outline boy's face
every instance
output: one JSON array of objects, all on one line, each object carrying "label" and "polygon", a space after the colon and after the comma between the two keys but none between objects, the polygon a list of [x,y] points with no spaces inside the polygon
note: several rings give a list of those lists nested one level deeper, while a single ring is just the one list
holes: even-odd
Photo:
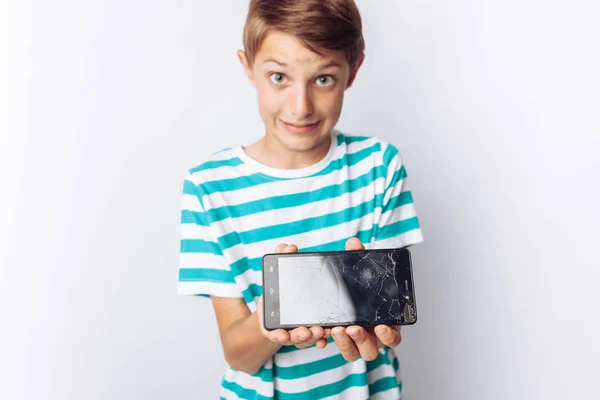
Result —
[{"label": "boy's face", "polygon": [[361,63],[362,59],[351,69],[343,52],[330,52],[322,57],[301,45],[293,36],[278,32],[273,32],[267,35],[255,57],[253,65],[249,66],[244,52],[240,50],[238,54],[249,80],[257,90],[258,98],[259,112],[265,125],[267,138],[273,139],[289,151],[303,152],[315,149],[325,140],[338,121],[341,113],[344,92],[351,84]]}]

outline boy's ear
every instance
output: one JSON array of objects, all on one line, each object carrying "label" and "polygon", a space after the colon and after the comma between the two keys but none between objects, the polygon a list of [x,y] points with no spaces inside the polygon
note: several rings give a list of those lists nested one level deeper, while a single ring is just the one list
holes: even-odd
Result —
[{"label": "boy's ear", "polygon": [[242,50],[238,50],[237,53],[239,59],[244,69],[245,74],[247,78],[252,85],[254,85],[254,82],[252,69],[249,65],[247,58],[244,51]]},{"label": "boy's ear", "polygon": [[346,89],[351,87],[356,77],[357,73],[361,66],[364,60],[364,55],[359,59],[357,61],[352,68],[351,66],[351,68],[349,78],[346,87]]}]

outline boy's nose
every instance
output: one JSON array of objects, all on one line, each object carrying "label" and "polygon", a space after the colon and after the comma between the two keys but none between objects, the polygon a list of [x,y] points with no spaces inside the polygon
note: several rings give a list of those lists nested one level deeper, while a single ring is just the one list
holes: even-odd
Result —
[{"label": "boy's nose", "polygon": [[292,115],[298,119],[303,119],[309,116],[313,113],[313,107],[309,92],[305,87],[296,91],[291,97],[288,104],[290,105]]}]

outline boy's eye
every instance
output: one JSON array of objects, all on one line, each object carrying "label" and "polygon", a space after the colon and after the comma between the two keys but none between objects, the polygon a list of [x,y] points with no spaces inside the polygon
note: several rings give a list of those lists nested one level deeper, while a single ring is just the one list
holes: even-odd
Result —
[{"label": "boy's eye", "polygon": [[286,79],[284,75],[280,73],[273,73],[270,75],[270,79],[272,83],[278,84],[282,84],[286,82]]},{"label": "boy's eye", "polygon": [[316,81],[317,85],[322,86],[327,86],[333,84],[335,81],[333,77],[328,75],[326,75],[318,77]]}]

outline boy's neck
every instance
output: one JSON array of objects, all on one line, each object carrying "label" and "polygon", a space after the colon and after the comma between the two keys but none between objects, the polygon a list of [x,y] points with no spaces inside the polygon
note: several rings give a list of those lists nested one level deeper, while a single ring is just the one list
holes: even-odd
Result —
[{"label": "boy's neck", "polygon": [[276,139],[271,137],[267,134],[257,142],[249,146],[244,148],[245,153],[250,157],[262,164],[272,168],[283,169],[295,169],[308,167],[317,163],[323,159],[328,153],[331,143],[331,135],[326,136],[323,141],[316,146],[308,150],[297,150],[289,149]]}]

